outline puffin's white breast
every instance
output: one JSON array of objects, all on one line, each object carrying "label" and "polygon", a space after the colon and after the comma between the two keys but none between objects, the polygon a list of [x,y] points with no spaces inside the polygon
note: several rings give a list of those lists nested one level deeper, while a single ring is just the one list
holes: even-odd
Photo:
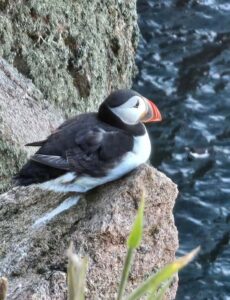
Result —
[{"label": "puffin's white breast", "polygon": [[149,159],[151,152],[151,145],[148,133],[145,128],[145,134],[142,136],[140,136],[134,137],[134,146],[132,152],[135,153],[135,154],[137,158],[140,163],[138,164],[141,164],[145,162]]},{"label": "puffin's white breast", "polygon": [[121,177],[136,168],[140,165],[148,160],[151,152],[151,145],[150,141],[149,136],[145,129],[145,134],[141,136],[134,137],[134,145],[132,151],[127,152],[123,157],[120,162],[113,169],[109,170],[107,175],[103,177],[99,178],[91,177],[87,175],[78,177],[76,178],[75,182],[67,183],[69,178],[72,181],[75,176],[74,172],[70,172],[60,177],[48,182],[41,184],[40,187],[44,189],[54,190],[58,192],[71,192],[69,191],[78,192],[85,192],[95,187],[103,184],[117,179]]}]

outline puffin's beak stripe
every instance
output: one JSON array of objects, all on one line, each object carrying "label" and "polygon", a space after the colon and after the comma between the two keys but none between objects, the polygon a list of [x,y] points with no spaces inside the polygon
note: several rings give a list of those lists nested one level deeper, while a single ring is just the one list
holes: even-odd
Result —
[{"label": "puffin's beak stripe", "polygon": [[145,99],[146,107],[147,105],[147,110],[145,114],[142,119],[142,122],[158,122],[162,120],[162,117],[160,112],[156,105],[151,101],[147,99]]}]

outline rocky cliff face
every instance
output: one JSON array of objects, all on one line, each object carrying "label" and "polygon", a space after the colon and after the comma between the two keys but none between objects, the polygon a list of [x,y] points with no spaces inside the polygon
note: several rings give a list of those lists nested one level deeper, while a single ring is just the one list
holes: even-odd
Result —
[{"label": "rocky cliff face", "polygon": [[[33,186],[26,188],[15,188],[0,196],[0,226],[1,230],[0,273],[9,279],[9,299],[13,300],[36,299],[66,299],[66,250],[71,240],[73,241],[78,255],[89,256],[89,269],[87,275],[87,299],[114,299],[116,294],[126,250],[126,240],[135,217],[139,201],[144,191],[145,197],[145,222],[142,246],[137,251],[129,282],[128,291],[132,290],[138,283],[160,267],[173,260],[178,246],[177,233],[172,212],[177,192],[176,186],[166,176],[149,166],[144,165],[136,171],[124,178],[96,189],[83,197],[77,204],[53,218],[49,219],[54,209],[70,196],[62,194],[54,194],[40,191]],[[174,299],[178,282],[174,282],[167,295],[167,299]]]},{"label": "rocky cliff face", "polygon": [[[9,178],[23,165],[28,150],[23,147],[24,143],[46,136],[62,121],[64,116],[86,111],[94,111],[107,95],[114,89],[130,86],[135,70],[134,60],[138,37],[136,6],[135,0],[127,1],[110,0],[104,1],[84,1],[46,0],[26,1],[0,0],[0,55],[12,65],[14,69],[9,66],[1,59],[0,64],[0,128],[1,132],[0,139],[0,191],[4,191],[9,185]],[[39,123],[40,129],[34,122],[38,124],[37,119],[45,121]],[[32,80],[32,82],[22,77],[19,73]],[[27,128],[21,125],[28,123]]]},{"label": "rocky cliff face", "polygon": [[62,111],[54,107],[54,106],[44,99],[42,94],[32,83],[32,82],[20,74],[10,65],[7,62],[0,58],[0,192],[5,191],[10,185],[11,178],[22,165],[25,161],[28,155],[32,154],[32,149],[24,146],[27,142],[43,139],[50,134],[53,129],[55,128],[64,120]]},{"label": "rocky cliff face", "polygon": [[0,0],[0,55],[15,67],[21,73],[32,80],[36,87],[42,91],[44,97],[67,112],[85,111],[94,109],[108,93],[112,89],[130,86],[135,67],[134,60],[135,51],[137,44],[136,1],[100,0],[89,1],[85,0],[73,1],[57,0],[32,0],[26,1]]},{"label": "rocky cliff face", "polygon": [[[133,221],[141,194],[145,190],[146,200],[144,241],[137,252],[135,264],[130,279],[129,291],[139,283],[145,276],[174,259],[178,243],[172,211],[177,193],[176,187],[166,176],[147,165],[143,166],[125,178],[94,190],[83,197],[78,204],[74,204],[74,198],[64,201],[71,195],[42,192],[34,187],[9,189],[11,177],[34,150],[26,148],[23,144],[45,138],[69,115],[78,111],[94,110],[111,89],[130,86],[134,70],[134,58],[137,41],[137,33],[135,1],[120,1],[116,0],[100,1],[66,1],[62,0],[26,1],[0,0],[0,53],[5,59],[0,60],[0,191],[9,191],[0,196],[0,234],[1,238],[0,257],[0,276],[6,276],[9,280],[9,299],[66,299],[66,257],[65,252],[72,239],[78,253],[89,256],[89,268],[87,280],[87,299],[114,299],[125,253],[125,243]],[[174,299],[177,282],[173,282],[166,299]]]}]

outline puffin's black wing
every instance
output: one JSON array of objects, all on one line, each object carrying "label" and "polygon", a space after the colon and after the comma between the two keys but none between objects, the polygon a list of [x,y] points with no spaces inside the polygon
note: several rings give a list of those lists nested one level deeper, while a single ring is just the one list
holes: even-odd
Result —
[{"label": "puffin's black wing", "polygon": [[37,153],[31,157],[31,160],[47,166],[62,170],[76,172],[78,175],[85,174],[95,177],[105,176],[110,168],[115,164],[118,163],[123,154],[124,154],[131,150],[133,146],[133,138],[120,130],[112,131],[106,131],[101,128],[95,128],[86,132],[84,136],[76,137],[75,142],[75,147],[66,150],[64,157],[52,155],[48,155]]},{"label": "puffin's black wing", "polygon": [[50,155],[36,154],[32,156],[31,159],[32,160],[41,164],[52,167],[57,169],[69,171],[71,170],[70,166],[67,160],[59,156]]},{"label": "puffin's black wing", "polygon": [[71,168],[75,170],[77,174],[86,174],[95,177],[101,177],[106,175],[112,167],[119,163],[123,155],[132,150],[133,146],[133,137],[120,130],[112,131],[106,131],[97,128],[97,129],[90,131],[86,137],[81,141],[75,141],[79,145],[72,149],[67,150],[66,155],[68,161],[71,166]]},{"label": "puffin's black wing", "polygon": [[47,140],[43,142],[41,147],[37,152],[24,166],[14,178],[17,185],[28,185],[34,183],[39,183],[53,179],[65,174],[67,171],[76,172],[77,176],[85,174],[95,177],[103,176],[109,172],[109,169],[119,162],[122,156],[133,148],[133,137],[124,131],[111,126],[98,120],[96,114],[83,114],[65,124],[65,126],[61,125],[53,134],[49,136]]}]

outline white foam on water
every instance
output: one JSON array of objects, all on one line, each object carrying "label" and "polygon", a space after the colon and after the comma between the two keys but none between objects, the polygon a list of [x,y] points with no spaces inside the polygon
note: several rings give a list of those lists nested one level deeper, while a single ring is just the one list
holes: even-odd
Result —
[{"label": "white foam on water", "polygon": [[197,159],[204,159],[209,157],[210,156],[208,151],[206,148],[204,153],[200,153],[192,152],[191,150],[190,154],[191,156]]}]

